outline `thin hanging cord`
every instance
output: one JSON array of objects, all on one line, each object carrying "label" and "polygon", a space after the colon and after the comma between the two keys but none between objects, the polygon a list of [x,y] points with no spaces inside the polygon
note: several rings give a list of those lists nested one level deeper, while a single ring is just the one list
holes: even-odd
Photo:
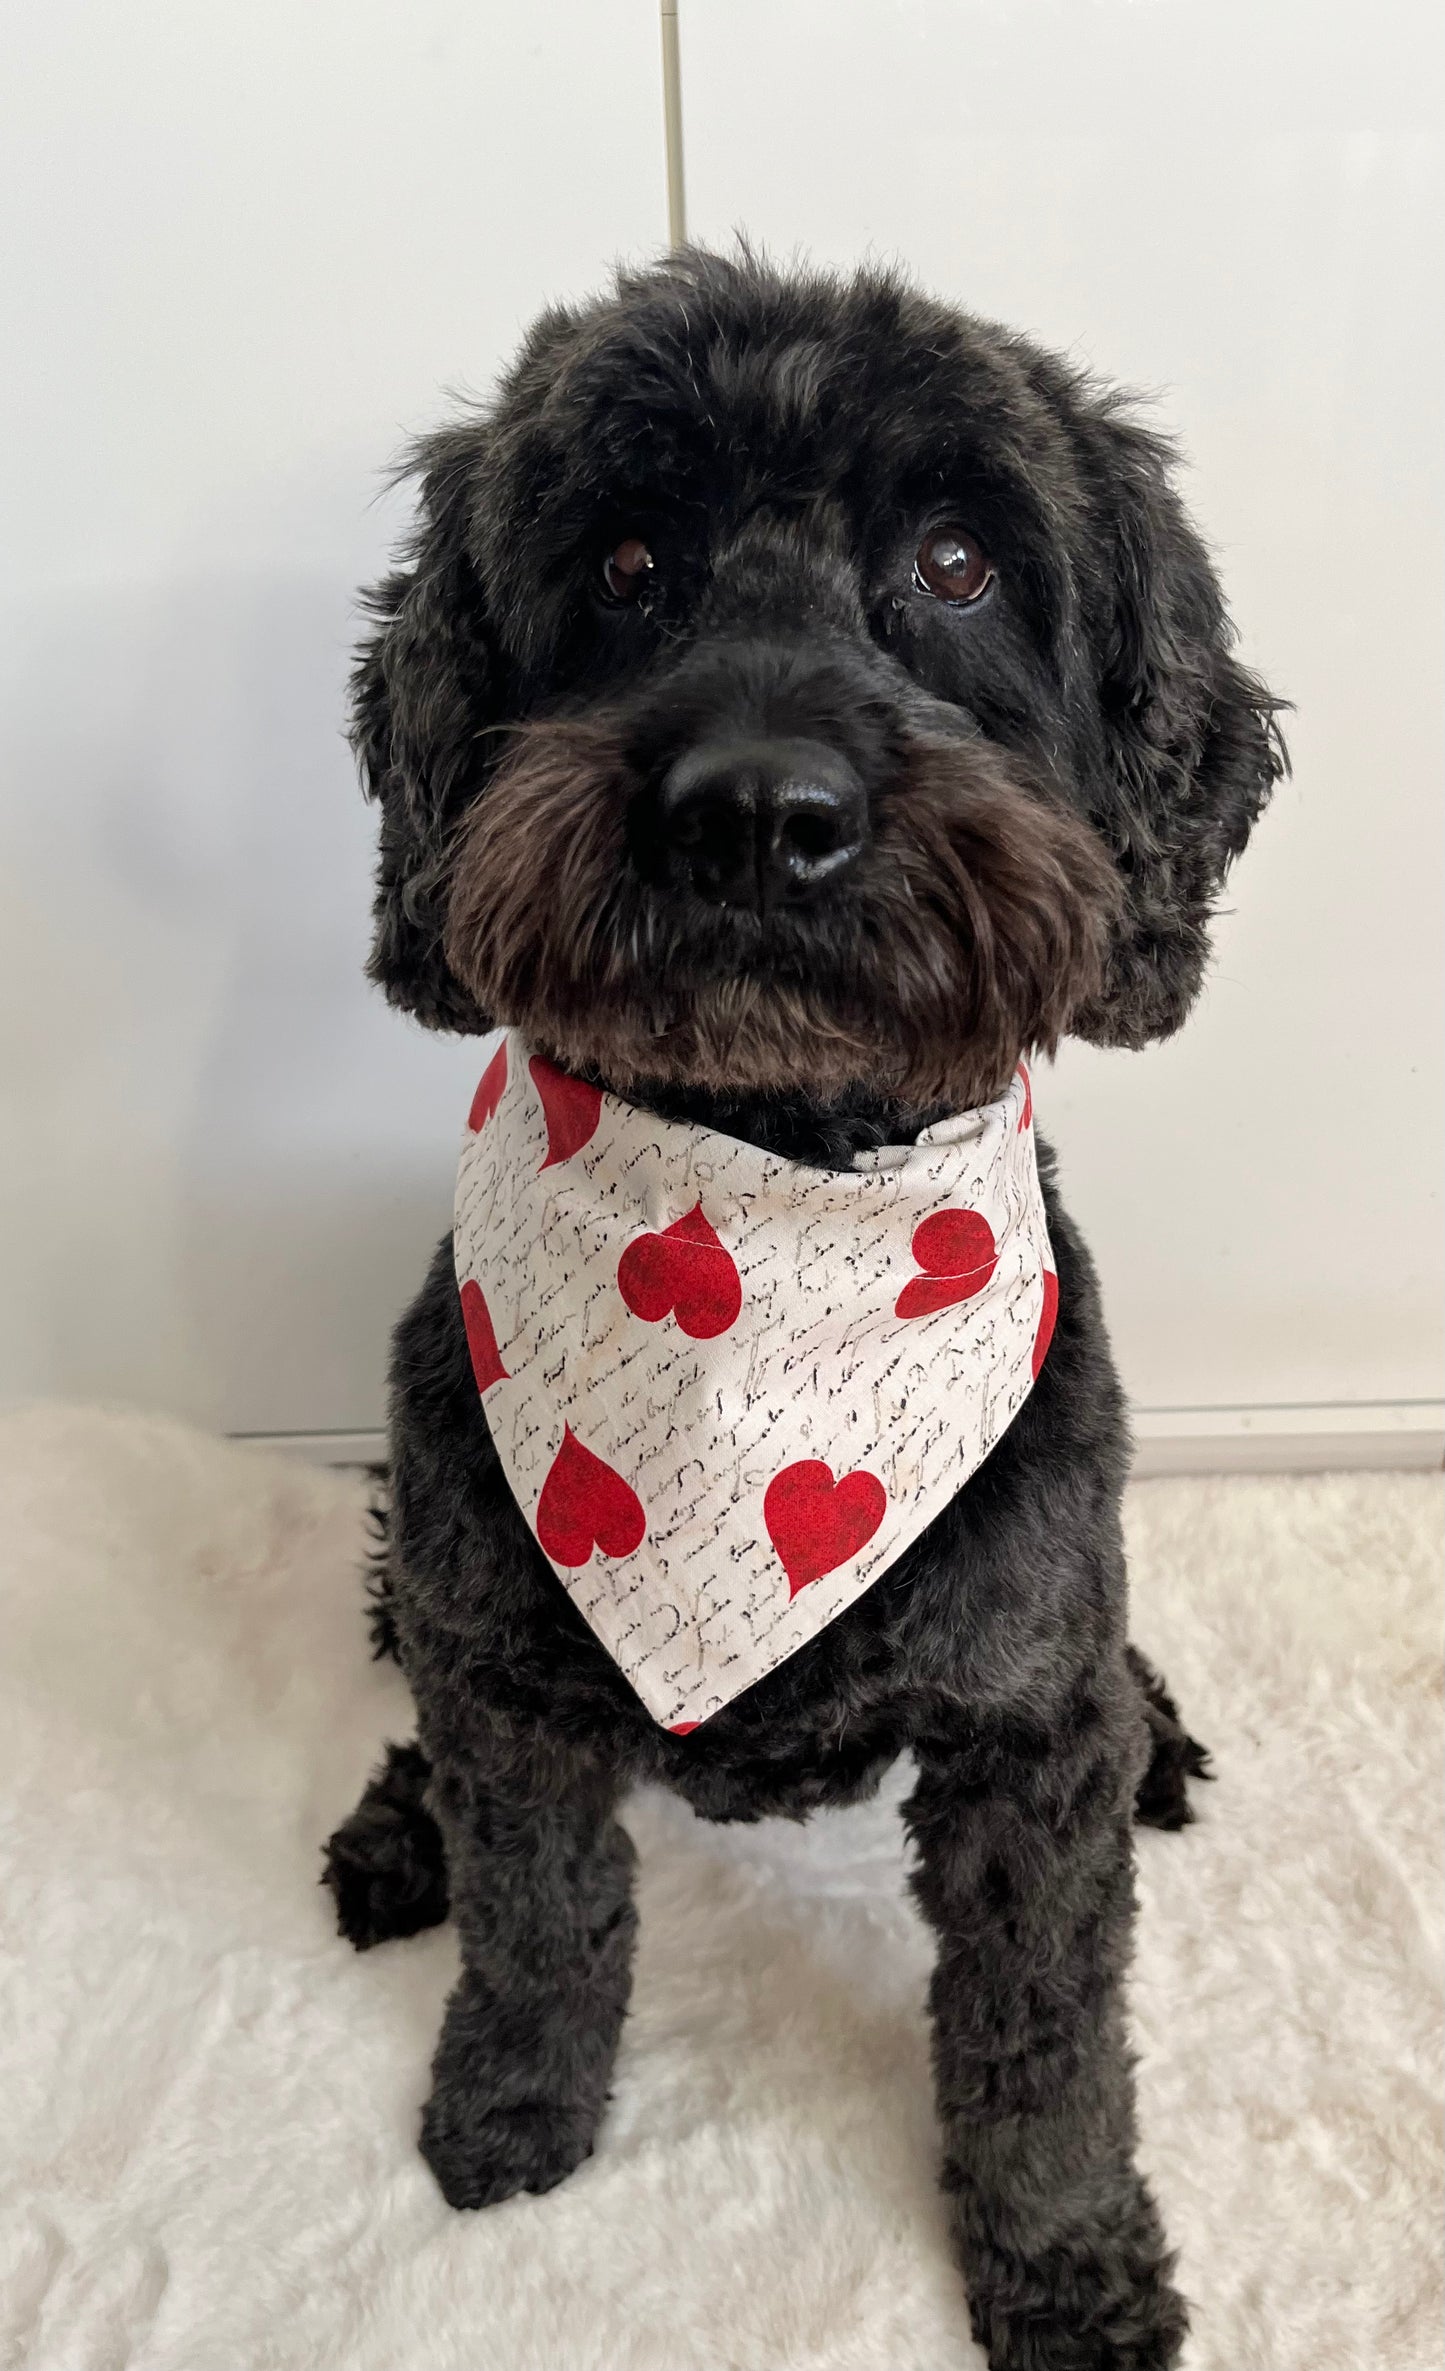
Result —
[{"label": "thin hanging cord", "polygon": [[687,235],[683,152],[678,0],[660,0],[668,224],[669,245],[674,251],[685,244]]}]

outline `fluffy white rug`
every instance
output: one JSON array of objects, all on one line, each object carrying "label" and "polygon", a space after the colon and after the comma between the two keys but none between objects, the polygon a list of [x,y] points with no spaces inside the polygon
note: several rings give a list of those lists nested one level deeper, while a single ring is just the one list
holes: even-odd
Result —
[{"label": "fluffy white rug", "polygon": [[[634,2004],[599,2153],[561,2190],[468,2218],[447,2211],[412,2146],[429,2053],[455,1960],[448,1932],[356,1957],[332,1934],[317,1849],[408,1712],[395,1672],[367,1663],[358,1599],[359,1487],[148,1420],[45,1409],[0,1426],[0,1801],[3,2256],[0,2362],[36,2371],[928,2371],[977,2364],[935,2194],[923,2000],[928,1945],[902,1894],[897,1798],[802,1829],[710,1830],[666,1798],[635,1800],[643,1928]],[[1436,1882],[1438,1484],[1429,1476],[1145,1483],[1130,1501],[1138,1641],[1162,1663],[1221,1772],[1192,1831],[1141,1838],[1143,1932],[1134,1991],[1147,2151],[1196,2308],[1193,2371],[1423,2371],[1438,2362],[1439,1894]]]}]

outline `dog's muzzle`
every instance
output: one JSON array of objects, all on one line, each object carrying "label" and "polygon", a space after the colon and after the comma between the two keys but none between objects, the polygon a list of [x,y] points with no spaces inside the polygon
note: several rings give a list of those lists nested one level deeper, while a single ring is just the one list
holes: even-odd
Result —
[{"label": "dog's muzzle", "polygon": [[765,912],[776,906],[805,904],[836,886],[858,861],[869,838],[868,802],[863,784],[846,757],[818,741],[770,738],[709,742],[688,751],[671,765],[660,790],[660,825],[670,876],[709,904]]}]

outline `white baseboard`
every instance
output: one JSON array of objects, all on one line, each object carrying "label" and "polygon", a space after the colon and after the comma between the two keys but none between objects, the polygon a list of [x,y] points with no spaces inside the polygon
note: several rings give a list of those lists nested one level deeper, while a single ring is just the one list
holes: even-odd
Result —
[{"label": "white baseboard", "polygon": [[1380,1402],[1159,1409],[1137,1408],[1131,1414],[1136,1446],[1133,1472],[1139,1477],[1210,1473],[1298,1473],[1348,1469],[1439,1470],[1445,1462],[1445,1402]]},{"label": "white baseboard", "polygon": [[[1140,1477],[1214,1473],[1294,1473],[1368,1468],[1390,1470],[1439,1470],[1445,1463],[1445,1401],[1405,1401],[1187,1408],[1136,1408],[1132,1416],[1136,1447],[1134,1473]],[[236,1439],[328,1466],[353,1467],[385,1462],[386,1438],[380,1430],[236,1434]]]},{"label": "white baseboard", "polygon": [[364,1467],[386,1463],[388,1451],[386,1433],[380,1430],[344,1430],[305,1432],[240,1432],[228,1436],[238,1443],[294,1457],[310,1463],[338,1467]]}]

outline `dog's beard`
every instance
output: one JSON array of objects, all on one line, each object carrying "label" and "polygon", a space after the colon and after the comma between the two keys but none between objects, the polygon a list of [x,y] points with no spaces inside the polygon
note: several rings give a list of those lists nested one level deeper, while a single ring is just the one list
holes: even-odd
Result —
[{"label": "dog's beard", "polygon": [[819,907],[759,916],[715,907],[644,882],[629,859],[628,817],[638,793],[618,727],[599,720],[526,726],[451,848],[445,950],[449,966],[485,1009],[572,1070],[590,1070],[624,1092],[653,1081],[733,1094],[803,1090],[824,1101],[860,1085],[911,1109],[964,1108],[998,1094],[1022,1053],[1053,1050],[1074,1011],[1097,991],[1119,887],[1102,848],[1086,825],[1031,788],[1017,762],[992,745],[912,736],[875,812],[873,841],[853,879]]}]

